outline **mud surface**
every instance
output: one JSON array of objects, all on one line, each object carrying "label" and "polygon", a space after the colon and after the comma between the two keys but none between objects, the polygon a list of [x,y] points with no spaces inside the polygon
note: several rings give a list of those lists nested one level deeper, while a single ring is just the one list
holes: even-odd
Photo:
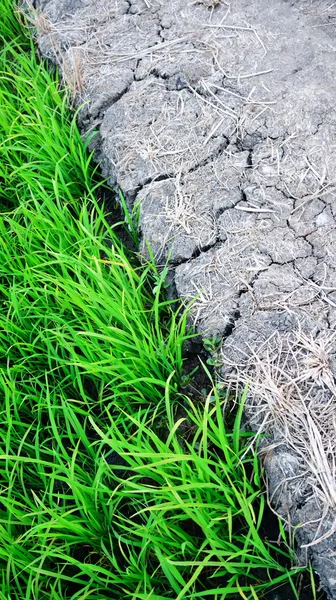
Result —
[{"label": "mud surface", "polygon": [[218,0],[37,0],[32,15],[39,30],[40,52],[58,61],[78,103],[87,102],[79,116],[83,131],[100,130],[94,142],[98,159],[112,186],[120,185],[130,206],[140,201],[142,240],[150,242],[159,263],[169,259],[178,295],[189,298],[197,296],[192,316],[198,329],[206,338],[218,337],[223,341],[219,355],[223,380],[237,390],[250,381],[248,413],[252,426],[268,432],[262,447],[268,482],[268,491],[273,507],[296,533],[302,562],[311,557],[330,598],[336,598],[335,376],[336,372],[335,326],[336,322],[336,137],[336,5],[328,0],[240,0],[230,3]]}]

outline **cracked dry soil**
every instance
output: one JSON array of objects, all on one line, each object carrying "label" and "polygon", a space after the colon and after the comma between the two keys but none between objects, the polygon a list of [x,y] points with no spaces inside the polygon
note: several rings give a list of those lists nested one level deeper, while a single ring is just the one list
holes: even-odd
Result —
[{"label": "cracked dry soil", "polygon": [[336,112],[336,5],[328,0],[201,0],[36,0],[33,10],[42,54],[58,62],[78,104],[86,102],[79,115],[81,130],[99,129],[95,151],[112,186],[121,186],[130,206],[139,200],[144,253],[148,239],[160,264],[168,258],[178,295],[197,298],[192,312],[197,329],[206,337],[219,336],[223,339],[221,377],[238,391],[249,380],[248,417],[252,426],[268,432],[262,448],[271,504],[296,533],[301,561],[311,559],[330,598],[336,598],[336,485],[335,481],[336,271]]}]

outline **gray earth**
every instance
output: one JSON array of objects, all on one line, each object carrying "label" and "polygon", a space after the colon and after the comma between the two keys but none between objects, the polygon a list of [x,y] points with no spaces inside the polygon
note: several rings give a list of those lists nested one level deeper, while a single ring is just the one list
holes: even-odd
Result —
[{"label": "gray earth", "polygon": [[30,10],[42,54],[57,61],[78,104],[86,102],[78,116],[83,133],[98,129],[94,144],[97,159],[113,187],[121,186],[130,207],[140,202],[144,254],[149,240],[159,265],[168,259],[178,295],[195,301],[192,313],[195,325],[205,338],[220,338],[221,349],[214,343],[222,380],[238,393],[248,381],[249,392],[246,412],[251,426],[268,433],[262,445],[269,501],[296,534],[301,562],[311,559],[330,598],[336,598],[336,488],[335,476],[336,306],[336,112],[336,2],[319,0],[198,0],[37,0]]}]

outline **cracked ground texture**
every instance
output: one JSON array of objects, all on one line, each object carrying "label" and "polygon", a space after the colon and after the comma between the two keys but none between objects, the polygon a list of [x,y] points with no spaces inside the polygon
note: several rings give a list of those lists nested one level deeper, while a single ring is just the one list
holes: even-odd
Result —
[{"label": "cracked ground texture", "polygon": [[159,264],[168,259],[179,297],[196,298],[193,308],[194,324],[205,337],[222,337],[220,377],[236,391],[249,381],[247,416],[252,426],[269,433],[261,448],[267,475],[269,499],[274,509],[296,533],[301,561],[311,558],[331,599],[336,597],[336,485],[335,481],[336,271],[336,113],[336,4],[325,0],[238,0],[231,3],[219,0],[36,0],[29,10],[38,31],[38,41],[42,54],[58,62],[78,104],[85,103],[78,117],[84,133],[96,128],[95,153],[111,185],[122,189],[130,206],[140,201],[144,253],[149,240]]}]

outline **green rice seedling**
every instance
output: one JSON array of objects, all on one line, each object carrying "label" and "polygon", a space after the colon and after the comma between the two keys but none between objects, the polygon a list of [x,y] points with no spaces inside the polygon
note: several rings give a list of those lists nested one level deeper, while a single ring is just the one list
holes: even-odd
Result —
[{"label": "green rice seedling", "polygon": [[60,91],[57,74],[48,72],[44,64],[38,62],[32,46],[26,54],[15,40],[5,43],[0,53],[1,105],[0,132],[0,196],[4,207],[17,207],[4,213],[0,221],[0,292],[3,302],[0,312],[0,360],[14,362],[17,370],[22,370],[29,361],[31,371],[37,374],[47,368],[53,377],[60,377],[82,394],[90,387],[95,399],[112,396],[128,403],[133,400],[148,402],[161,399],[167,376],[175,369],[177,386],[182,369],[182,348],[186,335],[186,317],[172,312],[169,304],[162,300],[162,290],[166,271],[158,273],[153,261],[142,267],[121,245],[95,197],[96,190],[102,183],[95,183],[95,169],[83,143],[74,117],[70,115],[66,94]]},{"label": "green rice seedling", "polygon": [[[149,414],[110,420],[110,430],[105,434],[92,420],[92,425],[108,447],[125,460],[130,469],[125,478],[125,465],[111,500],[117,503],[114,525],[115,533],[128,560],[128,567],[123,576],[133,591],[132,598],[173,598],[177,600],[215,597],[225,599],[243,592],[247,598],[252,598],[272,585],[287,581],[295,574],[280,565],[277,557],[282,554],[293,560],[294,556],[289,549],[284,550],[264,541],[259,531],[262,520],[264,505],[257,456],[248,451],[249,435],[241,431],[240,422],[244,397],[231,432],[226,431],[223,418],[223,402],[216,390],[208,397],[205,407],[197,407],[187,398],[185,417],[175,421],[170,401],[168,380],[166,391],[166,414],[170,432],[165,442],[155,428],[155,423],[145,424]],[[183,421],[187,421],[192,431],[192,438],[182,444],[179,434]],[[248,475],[253,463],[253,476]],[[128,503],[132,497],[131,511]]]},{"label": "green rice seedling", "polygon": [[23,29],[21,20],[19,14],[16,9],[16,4],[11,1],[13,0],[1,0],[1,20],[0,35],[3,39],[7,41],[10,39],[16,38],[20,42],[23,44],[27,43],[27,37]]},{"label": "green rice seedling", "polygon": [[[41,191],[54,195],[53,182],[57,168],[58,184],[63,200],[73,202],[76,198],[78,202],[85,191],[90,194],[94,193],[94,170],[91,156],[87,153],[74,119],[68,109],[68,94],[61,92],[57,71],[49,72],[44,64],[38,61],[31,41],[30,52],[23,53],[15,40],[11,42],[5,42],[0,55],[0,103],[1,107],[0,130],[0,192],[2,203],[8,206],[15,206],[30,198],[31,191],[38,195]],[[94,136],[93,132],[86,140],[86,146]]]},{"label": "green rice seedling", "polygon": [[[53,199],[47,194],[28,200],[13,213],[3,214],[0,220],[0,294],[2,298],[0,313],[0,360],[4,366],[8,361],[21,371],[29,364],[30,372],[37,375],[47,368],[52,376],[66,381],[77,389],[78,393],[84,395],[87,384],[92,386],[97,400],[109,397],[125,401],[127,405],[133,400],[152,402],[161,399],[167,378],[173,369],[182,372],[182,348],[186,333],[186,315],[173,313],[169,303],[160,299],[165,273],[158,274],[153,264],[140,268],[132,265],[121,247],[106,244],[106,237],[114,239],[113,231],[95,201],[83,199],[80,207],[75,203],[73,210],[78,212],[78,219],[71,214],[67,205],[59,198],[55,179],[55,193]],[[174,385],[178,385],[179,374]]]},{"label": "green rice seedling", "polygon": [[[291,551],[285,547],[279,548],[263,540],[259,530],[263,514],[264,502],[256,456],[249,449],[250,435],[241,431],[239,411],[232,431],[226,431],[223,421],[223,401],[215,391],[208,397],[204,410],[187,398],[183,398],[184,417],[176,418],[167,382],[165,399],[154,410],[141,408],[128,414],[122,409],[106,406],[99,415],[93,413],[85,402],[66,397],[62,389],[50,390],[47,384],[22,385],[9,370],[0,380],[1,390],[6,399],[0,422],[0,479],[7,482],[0,509],[0,564],[3,574],[3,591],[15,590],[23,598],[101,598],[159,599],[236,598],[238,594],[252,600],[259,598],[272,586],[294,579],[299,570],[288,571],[277,559],[279,553],[292,560]],[[192,434],[189,439],[181,440],[181,427],[187,421]],[[156,427],[164,415],[170,426],[168,435]],[[251,462],[254,466],[254,473],[249,475]]]}]

